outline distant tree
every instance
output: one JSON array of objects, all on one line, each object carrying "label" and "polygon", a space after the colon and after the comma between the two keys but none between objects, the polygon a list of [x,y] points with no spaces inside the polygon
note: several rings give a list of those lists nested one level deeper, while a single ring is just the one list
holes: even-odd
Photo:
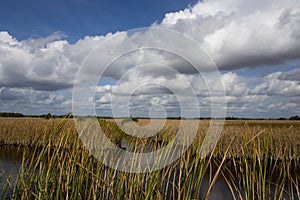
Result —
[{"label": "distant tree", "polygon": [[277,119],[279,120],[286,120],[286,118],[281,117],[279,118]]},{"label": "distant tree", "polygon": [[225,120],[238,120],[239,118],[232,116],[230,117],[226,117]]},{"label": "distant tree", "polygon": [[20,113],[8,112],[2,112],[1,114],[0,112],[0,117],[24,117],[24,115]]},{"label": "distant tree", "polygon": [[51,114],[52,113],[47,113],[49,114],[43,114],[38,117],[40,117],[45,119],[49,119],[53,117]]},{"label": "distant tree", "polygon": [[300,117],[297,115],[290,117],[289,120],[300,120]]}]

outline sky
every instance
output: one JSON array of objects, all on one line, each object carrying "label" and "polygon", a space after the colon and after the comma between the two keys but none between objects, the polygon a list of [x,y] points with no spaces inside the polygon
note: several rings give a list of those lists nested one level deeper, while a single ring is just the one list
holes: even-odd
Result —
[{"label": "sky", "polygon": [[160,0],[130,1],[98,0],[34,0],[24,1],[13,0],[0,2],[0,112],[19,112],[32,115],[45,113],[64,114],[72,111],[78,114],[95,114],[105,116],[134,116],[153,117],[180,116],[191,117],[228,116],[262,118],[288,117],[300,114],[300,4],[298,0],[281,1],[277,0],[208,0],[204,1]]}]

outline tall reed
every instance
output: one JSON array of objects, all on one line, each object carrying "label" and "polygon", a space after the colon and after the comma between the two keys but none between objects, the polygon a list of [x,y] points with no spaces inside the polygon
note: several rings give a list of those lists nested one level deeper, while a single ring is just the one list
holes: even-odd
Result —
[{"label": "tall reed", "polygon": [[[82,144],[74,129],[68,127],[68,119],[58,123],[57,127],[45,132],[38,137],[45,139],[45,143],[42,147],[38,141],[34,147],[27,147],[24,154],[19,176],[11,195],[11,199],[213,199],[212,195],[216,192],[215,187],[219,180],[224,180],[232,199],[299,199],[299,177],[295,171],[295,166],[299,165],[298,161],[291,155],[290,147],[284,146],[274,153],[273,146],[273,137],[268,128],[260,132],[249,132],[248,128],[244,125],[244,133],[228,139],[225,132],[217,145],[207,157],[202,158],[199,153],[203,138],[203,134],[199,134],[198,138],[186,152],[176,161],[165,168],[145,173],[126,173],[106,166],[93,157]],[[172,136],[174,132],[165,130],[157,136],[148,140],[131,138],[119,129],[115,123],[100,120],[101,127],[111,140],[117,144],[123,139],[127,139],[133,147],[132,151],[137,153],[147,151],[147,143],[153,150],[166,146],[169,141],[167,135]],[[233,147],[237,149],[238,145],[239,154],[234,154]],[[163,155],[162,160],[171,155]]]}]

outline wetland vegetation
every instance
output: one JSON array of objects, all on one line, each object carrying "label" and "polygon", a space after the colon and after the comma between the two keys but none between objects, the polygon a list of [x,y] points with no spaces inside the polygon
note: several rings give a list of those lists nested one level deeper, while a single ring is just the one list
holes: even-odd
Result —
[{"label": "wetland vegetation", "polygon": [[[226,121],[217,144],[209,154],[204,158],[199,155],[200,148],[209,125],[209,120],[200,120],[197,137],[183,156],[170,165],[162,169],[145,173],[128,173],[109,168],[90,155],[78,136],[72,119],[5,118],[0,118],[0,144],[22,147],[22,154],[17,176],[13,183],[0,174],[2,181],[9,183],[11,190],[1,190],[3,198],[8,196],[13,199],[217,199],[299,199],[300,169],[299,165],[300,153],[300,122],[287,120],[249,120],[245,121],[237,120]],[[100,126],[108,138],[119,147],[124,140],[133,147],[130,151],[137,152],[143,152],[148,144],[154,150],[158,149],[167,144],[175,136],[178,120],[167,120],[162,131],[149,139],[135,138],[123,132],[112,119],[99,119]],[[134,121],[126,120],[130,123],[137,123],[142,126],[148,125],[149,119],[139,119]],[[118,119],[121,124],[122,119]]]}]

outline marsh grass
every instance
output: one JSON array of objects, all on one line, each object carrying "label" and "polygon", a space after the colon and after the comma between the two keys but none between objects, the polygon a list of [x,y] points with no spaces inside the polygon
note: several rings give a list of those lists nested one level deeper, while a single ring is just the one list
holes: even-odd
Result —
[{"label": "marsh grass", "polygon": [[[257,133],[244,133],[244,142],[242,143],[240,148],[242,156],[232,157],[229,161],[227,165],[223,165],[223,177],[227,179],[227,182],[239,199],[299,199],[299,171],[297,171],[297,167],[299,167],[299,161],[297,156],[291,152],[291,145],[286,145],[285,141],[281,142],[276,141],[277,149],[274,149],[274,141],[269,129],[265,129]],[[249,138],[250,134],[254,137]]]},{"label": "marsh grass", "polygon": [[[18,143],[33,138],[32,142],[24,142],[29,145],[25,147],[22,164],[11,198],[16,199],[209,199],[214,191],[214,187],[220,178],[224,179],[227,187],[231,194],[232,199],[299,199],[299,174],[296,169],[299,165],[298,124],[294,125],[287,123],[273,125],[253,122],[243,124],[234,122],[229,122],[224,126],[224,130],[218,143],[206,157],[201,157],[199,152],[208,123],[206,121],[199,129],[199,135],[190,148],[176,161],[163,169],[145,173],[126,173],[107,167],[90,155],[82,143],[69,119],[59,121],[47,121],[51,126],[46,126],[41,133],[35,132],[31,137],[29,132],[25,132],[24,138],[20,138]],[[168,138],[173,137],[176,132],[166,129],[153,138],[148,139],[135,139],[125,134],[112,121],[98,120],[105,134],[117,145],[123,139],[128,139],[134,147],[132,152],[143,152],[149,142],[152,149],[158,149],[168,144]],[[173,121],[165,126],[172,127]],[[143,123],[140,119],[137,123]]]},{"label": "marsh grass", "polygon": [[4,180],[4,183],[0,191],[1,191],[1,197],[0,195],[1,199],[5,199],[7,194],[7,192],[9,185],[10,181],[9,178],[5,180],[4,179],[0,173],[0,182],[3,182]]}]

